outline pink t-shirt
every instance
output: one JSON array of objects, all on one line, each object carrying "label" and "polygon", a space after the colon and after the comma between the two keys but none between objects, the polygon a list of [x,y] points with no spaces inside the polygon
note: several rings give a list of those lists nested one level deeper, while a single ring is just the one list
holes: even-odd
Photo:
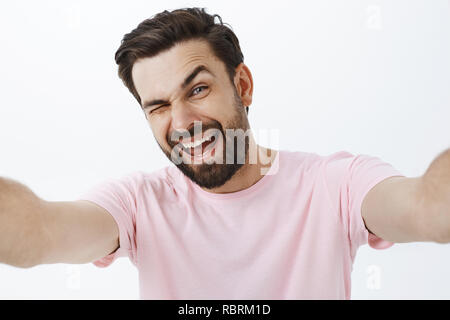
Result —
[{"label": "pink t-shirt", "polygon": [[93,263],[98,267],[107,267],[118,257],[128,257],[138,269],[141,299],[350,299],[352,266],[358,247],[367,243],[375,249],[388,248],[393,244],[370,234],[365,227],[361,214],[361,203],[367,192],[379,182],[389,177],[402,175],[390,165],[375,157],[339,152],[325,157],[312,153],[280,151],[268,174],[246,190],[225,194],[214,194],[205,191],[183,175],[174,165],[152,173],[135,172],[118,179],[111,179],[98,185],[80,197],[102,206],[114,217],[120,232],[120,248],[113,253]]}]

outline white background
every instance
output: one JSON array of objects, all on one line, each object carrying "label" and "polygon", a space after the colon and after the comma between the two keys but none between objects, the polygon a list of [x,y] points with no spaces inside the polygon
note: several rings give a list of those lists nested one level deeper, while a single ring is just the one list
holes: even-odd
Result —
[{"label": "white background", "polygon": [[[417,176],[423,173],[436,155],[450,145],[450,10],[448,0],[362,1],[167,1],[6,1],[0,3],[0,175],[18,179],[46,200],[72,200],[95,184],[137,170],[152,171],[169,164],[156,143],[137,103],[120,81],[113,57],[122,37],[140,22],[162,10],[188,6],[207,6],[209,13],[217,13],[232,26],[240,40],[246,63],[253,74],[255,90],[249,118],[253,129],[280,129],[280,149],[314,152],[324,155],[343,150],[377,156],[393,165],[407,176]],[[378,251],[365,246],[359,249],[353,272],[352,299],[450,299],[450,246],[430,243],[395,244],[391,249]],[[0,264],[0,298],[51,299],[138,299],[137,271],[127,259],[120,259],[108,268],[101,269],[91,265],[44,265],[25,270]]]}]

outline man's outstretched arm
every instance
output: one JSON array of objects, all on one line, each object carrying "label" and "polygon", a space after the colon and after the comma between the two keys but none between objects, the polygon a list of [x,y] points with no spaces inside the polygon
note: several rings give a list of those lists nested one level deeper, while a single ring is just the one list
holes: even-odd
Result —
[{"label": "man's outstretched arm", "polygon": [[0,178],[0,262],[14,266],[24,268],[31,267],[39,264],[56,263],[88,263],[105,256],[117,249],[119,245],[119,235],[117,225],[112,216],[104,209],[88,201],[58,202],[50,202],[39,198],[27,187],[11,179]]},{"label": "man's outstretched arm", "polygon": [[397,177],[388,178],[378,184],[368,192],[362,203],[361,213],[367,228],[374,234],[388,241],[399,242],[428,241],[442,243],[450,243],[450,149],[447,149],[436,158],[422,176],[413,178]]}]

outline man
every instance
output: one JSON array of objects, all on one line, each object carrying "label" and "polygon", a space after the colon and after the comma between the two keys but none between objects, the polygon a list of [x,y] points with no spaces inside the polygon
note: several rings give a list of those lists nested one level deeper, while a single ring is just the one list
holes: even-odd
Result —
[{"label": "man", "polygon": [[272,150],[258,145],[251,132],[247,116],[252,101],[253,81],[250,70],[244,63],[238,39],[217,15],[209,15],[203,9],[192,8],[163,12],[143,22],[124,38],[116,54],[120,77],[139,103],[158,143],[164,153],[175,165],[150,173],[139,172],[98,185],[74,202],[49,202],[38,198],[27,187],[8,179],[0,179],[0,262],[24,268],[49,263],[92,263],[104,268],[120,256],[129,257],[139,270],[140,290],[142,299],[349,299],[351,269],[358,247],[366,243],[377,249],[389,248],[394,243],[421,241],[450,243],[450,149],[435,159],[423,176],[409,179],[378,158],[341,152],[326,156],[309,153]]}]

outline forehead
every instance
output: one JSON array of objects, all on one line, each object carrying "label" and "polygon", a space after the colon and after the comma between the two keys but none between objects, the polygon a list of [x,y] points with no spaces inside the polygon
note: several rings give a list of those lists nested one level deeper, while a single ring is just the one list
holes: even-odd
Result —
[{"label": "forehead", "polygon": [[225,70],[224,64],[214,55],[209,45],[206,41],[196,40],[192,40],[175,45],[170,49],[150,58],[143,58],[136,61],[132,69],[132,78],[137,91],[142,101],[149,99],[164,99],[179,89],[180,84],[188,74],[198,65],[204,65],[216,75],[219,74]]}]

